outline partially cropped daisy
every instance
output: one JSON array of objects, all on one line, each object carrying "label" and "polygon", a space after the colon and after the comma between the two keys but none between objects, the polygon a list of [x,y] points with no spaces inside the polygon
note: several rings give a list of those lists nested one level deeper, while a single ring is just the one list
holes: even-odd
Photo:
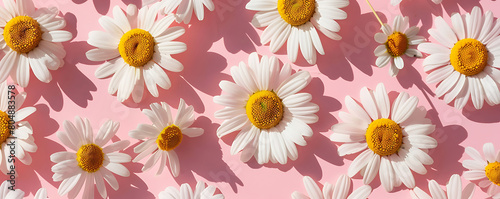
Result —
[{"label": "partially cropped daisy", "polygon": [[400,69],[404,68],[404,62],[402,56],[404,54],[410,57],[422,57],[422,55],[419,51],[408,47],[419,44],[423,42],[425,38],[417,35],[419,31],[419,27],[415,26],[408,28],[409,24],[409,17],[395,16],[393,24],[393,30],[388,24],[384,24],[382,28],[383,33],[376,33],[374,38],[376,42],[382,44],[377,47],[374,52],[377,57],[376,64],[379,67],[383,67],[390,63],[391,65],[389,72],[390,76],[396,76]]},{"label": "partially cropped daisy", "polygon": [[[394,6],[398,5],[399,3],[403,1],[404,0],[391,0],[391,4]],[[435,4],[439,4],[443,1],[441,0],[432,0],[432,2],[434,2]]]},{"label": "partially cropped daisy", "polygon": [[87,51],[86,55],[89,60],[96,61],[107,61],[95,71],[96,78],[104,78],[113,75],[107,91],[111,94],[117,93],[117,99],[122,102],[132,96],[133,102],[140,102],[142,99],[145,85],[154,98],[159,96],[157,85],[164,89],[170,89],[171,83],[167,75],[164,70],[175,72],[179,72],[183,70],[183,65],[178,61],[172,58],[170,54],[176,54],[186,51],[186,44],[173,40],[185,33],[184,27],[169,27],[174,20],[174,15],[168,15],[159,20],[156,20],[159,7],[158,2],[150,7],[146,6],[138,10],[135,5],[129,4],[125,13],[116,5],[113,9],[113,18],[106,16],[102,16],[98,21],[107,32],[97,31],[93,31],[89,33],[88,43],[98,48]]},{"label": "partially cropped daisy", "polygon": [[[9,173],[13,164],[13,159],[10,157],[11,153],[11,145],[15,145],[15,152],[16,159],[26,165],[30,165],[32,162],[32,158],[30,154],[37,151],[37,147],[33,135],[33,130],[28,121],[22,121],[36,111],[36,107],[27,107],[21,108],[27,96],[25,92],[18,93],[17,95],[16,90],[11,90],[14,86],[8,86],[6,82],[0,83],[0,142],[1,146],[0,157],[0,170],[4,173]],[[12,127],[11,118],[12,114],[15,122]],[[9,129],[15,127],[13,132]]]},{"label": "partially cropped daisy", "polygon": [[496,199],[500,199],[500,151],[495,153],[494,147],[492,143],[487,143],[483,145],[483,149],[484,159],[477,150],[471,147],[467,147],[465,151],[469,156],[473,158],[472,160],[464,160],[462,164],[465,168],[470,170],[464,172],[463,175],[464,178],[470,180],[479,180],[479,187],[484,188],[488,187],[487,192],[490,196]]},{"label": "partially cropped daisy", "polygon": [[159,199],[224,199],[224,196],[221,194],[214,194],[216,190],[215,186],[211,186],[205,187],[205,183],[201,181],[198,181],[196,186],[194,190],[194,192],[188,183],[185,183],[180,186],[180,190],[178,190],[172,186],[168,187],[163,191],[159,193]]},{"label": "partially cropped daisy", "polygon": [[40,188],[36,193],[34,197],[34,199],[48,199],[47,194],[47,190],[44,188]]},{"label": "partially cropped daisy", "polygon": [[19,189],[12,190],[8,187],[15,186],[8,181],[4,181],[0,186],[0,199],[23,199],[25,192]]},{"label": "partially cropped daisy", "polygon": [[338,148],[339,155],[343,156],[360,152],[350,165],[347,173],[351,177],[358,173],[362,174],[364,184],[370,184],[378,173],[382,186],[388,191],[403,184],[410,189],[416,186],[412,171],[424,175],[427,171],[425,165],[433,164],[433,159],[425,152],[437,146],[437,141],[428,135],[434,131],[435,127],[426,117],[426,109],[418,106],[418,98],[403,92],[391,103],[384,86],[381,82],[373,92],[365,87],[361,89],[360,94],[361,98],[359,103],[349,96],[345,97],[345,104],[349,112],[339,112],[339,118],[344,122],[332,126],[333,133],[330,137],[332,141],[345,143]]},{"label": "partially cropped daisy", "polygon": [[440,44],[430,43],[423,43],[418,46],[419,50],[430,55],[423,61],[424,71],[430,72],[426,79],[427,83],[439,83],[435,92],[437,97],[444,96],[445,103],[449,103],[454,100],[454,106],[458,109],[462,109],[471,97],[475,109],[482,109],[485,100],[490,105],[500,104],[500,92],[498,85],[500,82],[500,72],[498,68],[500,65],[500,48],[497,47],[500,45],[500,20],[495,20],[491,11],[487,11],[483,17],[480,7],[474,7],[471,14],[461,15],[456,13],[452,15],[451,19],[452,23],[452,28],[440,16],[435,19],[435,28],[428,31],[431,36],[437,40]]},{"label": "partially cropped daisy", "polygon": [[66,53],[60,42],[68,41],[72,38],[72,34],[67,31],[61,30],[66,24],[64,19],[57,16],[60,12],[55,8],[44,8],[36,9],[31,0],[3,0],[5,8],[0,7],[0,31],[4,34],[0,39],[0,47],[5,53],[0,62],[0,82],[5,81],[9,75],[14,81],[22,87],[28,86],[31,70],[36,77],[41,81],[47,83],[51,81],[52,77],[48,69],[55,70],[63,66]]},{"label": "partially cropped daisy", "polygon": [[248,60],[248,66],[243,62],[231,68],[231,75],[235,83],[222,80],[219,85],[224,93],[220,96],[214,96],[214,102],[227,107],[216,112],[215,117],[224,121],[216,131],[219,138],[234,132],[239,131],[231,147],[231,154],[235,154],[242,150],[241,161],[247,162],[253,155],[260,165],[269,162],[286,164],[288,158],[295,161],[298,157],[298,152],[295,144],[302,146],[307,144],[304,138],[312,136],[313,132],[308,124],[317,122],[318,118],[315,114],[319,109],[318,105],[311,102],[312,96],[308,93],[298,93],[309,84],[311,77],[308,71],[300,71],[292,75],[290,65],[286,64],[280,69],[278,58],[263,56],[261,60],[256,53],[251,53]]},{"label": "partially cropped daisy", "polygon": [[472,199],[473,194],[474,190],[474,184],[472,183],[467,184],[465,188],[462,191],[462,183],[459,174],[453,174],[450,179],[446,186],[446,193],[442,190],[440,185],[434,180],[431,180],[428,184],[429,190],[431,194],[430,196],[417,186],[410,192],[412,199],[461,199]]},{"label": "partially cropped daisy", "polygon": [[318,30],[331,39],[340,41],[341,37],[336,33],[341,29],[336,20],[342,20],[347,18],[347,13],[340,9],[349,5],[349,0],[250,0],[246,5],[246,9],[255,11],[259,11],[254,16],[252,23],[256,28],[267,27],[261,35],[261,42],[265,44],[270,42],[270,46],[271,52],[276,53],[287,41],[287,53],[288,57],[292,62],[296,61],[299,48],[306,61],[310,64],[316,64],[316,51],[322,55],[325,54],[320,38],[318,34]]},{"label": "partially cropped daisy", "polygon": [[[189,23],[193,14],[194,13],[199,21],[202,21],[204,18],[204,12],[205,6],[209,11],[213,11],[215,8],[214,4],[212,0],[162,0],[160,7],[162,8],[164,13],[167,14],[173,13],[175,9],[176,22],[181,23],[179,22],[184,22],[185,24]],[[152,1],[150,0],[142,0],[145,1]]]},{"label": "partially cropped daisy", "polygon": [[293,192],[291,196],[294,199],[311,199],[309,198],[316,199],[366,199],[371,193],[372,189],[369,185],[365,185],[355,190],[349,195],[350,188],[352,183],[350,178],[344,174],[337,179],[335,186],[329,183],[325,183],[322,190],[318,186],[316,182],[309,176],[304,176],[303,181],[304,185],[309,196],[307,196],[297,191]]},{"label": "partially cropped daisy", "polygon": [[58,193],[62,196],[68,193],[68,198],[75,198],[83,187],[83,194],[80,198],[94,198],[94,181],[101,198],[107,198],[107,192],[104,180],[116,191],[119,187],[118,181],[112,173],[125,177],[129,176],[129,170],[120,163],[125,163],[130,162],[131,158],[128,154],[118,152],[128,146],[130,142],[126,140],[117,141],[104,147],[116,133],[119,127],[119,123],[109,120],[104,123],[95,137],[88,119],[75,116],[75,124],[66,120],[63,124],[65,132],[57,132],[57,136],[62,143],[73,151],[71,152],[67,151],[57,152],[50,156],[51,161],[56,163],[51,169],[54,173],[52,179],[56,182],[62,181],[58,189]]},{"label": "partially cropped daisy", "polygon": [[181,98],[175,119],[172,117],[170,107],[164,102],[151,104],[150,109],[143,109],[143,113],[148,117],[153,124],[139,124],[137,128],[129,132],[129,136],[136,139],[145,140],[134,148],[134,152],[139,154],[133,159],[133,162],[137,162],[149,155],[151,155],[143,166],[142,171],[150,170],[158,161],[160,164],[157,173],[157,175],[161,174],[166,164],[167,158],[169,163],[171,172],[174,177],[179,176],[180,167],[179,160],[175,149],[181,144],[184,135],[191,137],[197,137],[203,134],[204,130],[200,128],[190,127],[195,121],[193,106],[186,106],[185,101]]}]

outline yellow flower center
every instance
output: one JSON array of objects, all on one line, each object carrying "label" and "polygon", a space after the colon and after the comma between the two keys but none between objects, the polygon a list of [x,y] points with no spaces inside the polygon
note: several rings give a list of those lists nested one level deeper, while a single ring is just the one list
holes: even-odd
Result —
[{"label": "yellow flower center", "polygon": [[102,150],[98,145],[94,144],[87,144],[82,146],[81,146],[79,150],[77,152],[77,158],[78,166],[83,170],[87,172],[92,173],[98,171],[101,166],[102,166],[104,159],[104,154]]},{"label": "yellow flower center", "polygon": [[163,129],[161,133],[159,135],[156,141],[157,144],[160,149],[165,151],[169,151],[176,148],[181,142],[183,137],[181,130],[177,126],[173,124]]},{"label": "yellow flower center", "polygon": [[402,134],[402,130],[400,126],[392,120],[383,118],[382,119],[378,119],[372,122],[369,126],[366,132],[366,140],[369,148],[377,154],[383,156],[391,155],[397,152],[400,148],[402,144],[403,135]]},{"label": "yellow flower center", "polygon": [[451,51],[450,57],[450,61],[455,70],[467,76],[475,75],[483,71],[488,61],[488,52],[484,44],[475,39],[467,38],[459,41],[454,45]]},{"label": "yellow flower center", "polygon": [[19,53],[27,53],[31,51],[38,46],[41,40],[42,40],[42,36],[43,32],[41,31],[39,23],[34,19],[28,16],[18,16],[8,21],[4,29],[3,33],[4,39],[9,47],[13,50]]},{"label": "yellow flower center", "polygon": [[498,162],[492,162],[494,163],[490,163],[485,167],[485,171],[486,175],[490,181],[499,186],[500,186],[500,163]]},{"label": "yellow flower center", "polygon": [[246,113],[249,119],[253,125],[261,129],[268,129],[273,127],[277,125],[282,119],[284,110],[282,102],[280,98],[272,91],[262,90],[251,95],[246,105]]},{"label": "yellow flower center", "polygon": [[0,111],[0,144],[6,141],[9,136],[10,138],[11,132],[9,128],[10,124],[10,120],[9,115],[2,111]]},{"label": "yellow flower center", "polygon": [[119,47],[119,52],[124,61],[130,65],[136,67],[141,67],[148,63],[152,59],[154,51],[155,41],[153,36],[147,31],[140,29],[132,29],[123,35],[120,40]]},{"label": "yellow flower center", "polygon": [[315,0],[278,0],[278,4],[277,6],[279,13],[284,21],[288,23],[293,26],[298,26],[304,24],[311,19],[315,11]]},{"label": "yellow flower center", "polygon": [[400,32],[395,32],[389,36],[385,44],[388,52],[392,57],[398,57],[405,53],[408,48],[408,39],[405,34],[404,34]]}]

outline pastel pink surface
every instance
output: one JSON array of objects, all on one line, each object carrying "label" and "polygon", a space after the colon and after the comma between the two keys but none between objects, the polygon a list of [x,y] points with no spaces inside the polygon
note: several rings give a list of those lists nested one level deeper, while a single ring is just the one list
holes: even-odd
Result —
[{"label": "pastel pink surface", "polygon": [[[341,157],[337,155],[338,145],[329,140],[331,126],[339,122],[338,111],[347,109],[343,105],[346,94],[359,100],[359,90],[365,86],[374,89],[379,82],[383,82],[388,91],[405,92],[420,99],[419,104],[428,110],[428,116],[437,127],[433,136],[439,141],[438,148],[429,151],[434,160],[426,175],[414,174],[418,186],[427,191],[427,181],[434,178],[440,185],[445,185],[452,174],[460,174],[465,170],[460,163],[465,159],[471,159],[464,152],[464,147],[471,146],[481,151],[484,143],[492,141],[499,150],[500,106],[491,107],[487,105],[481,110],[475,110],[470,102],[463,110],[457,110],[434,96],[436,85],[425,84],[426,73],[422,69],[422,59],[404,58],[406,64],[397,77],[389,77],[388,67],[376,68],[373,51],[377,45],[373,38],[380,26],[364,0],[350,1],[350,5],[344,9],[348,14],[348,19],[340,21],[342,41],[334,41],[320,34],[326,55],[318,55],[317,65],[309,66],[300,54],[297,63],[291,65],[293,69],[310,71],[313,79],[304,91],[313,94],[313,102],[320,106],[319,121],[311,126],[315,134],[307,140],[308,146],[298,147],[300,158],[285,165],[275,164],[258,165],[254,159],[246,163],[240,162],[239,155],[230,155],[230,146],[236,133],[218,140],[216,130],[222,121],[214,118],[214,112],[224,107],[213,103],[212,96],[221,95],[221,90],[218,85],[221,80],[233,81],[230,75],[230,67],[247,60],[249,52],[257,52],[262,55],[276,56],[284,63],[289,63],[284,47],[275,55],[270,52],[268,44],[262,45],[259,37],[264,29],[255,29],[250,23],[255,12],[245,9],[246,0],[215,0],[215,12],[206,11],[204,20],[200,22],[193,17],[191,25],[180,25],[186,28],[186,33],[177,40],[187,43],[188,51],[173,56],[184,64],[185,68],[181,73],[167,72],[172,82],[171,90],[161,90],[158,99],[146,94],[143,101],[137,105],[130,100],[123,103],[118,102],[115,96],[109,95],[107,90],[110,79],[97,79],[93,73],[101,63],[87,60],[84,53],[93,47],[87,44],[88,33],[93,30],[103,30],[97,21],[102,15],[111,16],[111,9],[116,5],[125,8],[127,3],[141,4],[139,0],[39,0],[34,2],[36,7],[57,6],[68,24],[65,29],[73,33],[74,39],[63,44],[67,52],[64,68],[52,72],[53,80],[49,84],[42,83],[32,76],[30,85],[24,90],[29,94],[24,106],[35,106],[38,110],[26,120],[32,124],[38,151],[33,154],[33,164],[27,165],[17,164],[19,174],[16,187],[26,192],[26,197],[32,197],[40,187],[46,188],[50,198],[64,198],[57,194],[58,182],[53,182],[51,168],[54,164],[48,159],[52,153],[66,150],[54,133],[64,130],[61,125],[64,120],[73,120],[76,115],[89,118],[96,134],[101,125],[108,119],[120,122],[120,129],[112,141],[129,140],[133,144],[124,151],[134,158],[133,148],[139,141],[128,137],[128,132],[141,123],[151,123],[140,110],[149,107],[149,103],[164,101],[176,110],[180,97],[194,107],[197,119],[193,126],[204,128],[206,133],[196,138],[186,138],[178,148],[181,170],[179,177],[174,178],[167,169],[157,177],[154,171],[140,172],[145,161],[124,164],[131,172],[130,178],[117,176],[120,188],[116,192],[107,185],[109,198],[154,198],[169,185],[178,188],[183,182],[195,186],[197,179],[218,187],[226,198],[289,198],[293,191],[306,192],[301,180],[306,174],[322,184],[326,182],[334,183],[341,174],[345,173],[355,156]],[[495,1],[461,0],[443,0],[442,5],[436,5],[429,0],[405,0],[398,6],[391,6],[389,0],[373,0],[373,6],[383,21],[391,24],[394,17],[401,14],[410,17],[410,26],[421,26],[420,35],[430,38],[426,30],[433,27],[433,18],[441,15],[449,24],[451,12],[470,12],[473,6],[479,6],[486,10],[491,10],[496,17],[500,17],[500,8]],[[372,184],[373,192],[369,198],[410,198],[409,189],[402,186],[389,193],[385,191],[377,177]],[[477,187],[473,198],[487,198],[486,194]],[[354,189],[363,184],[360,175],[353,177]],[[96,189],[95,197],[100,198]],[[9,177],[2,174],[4,180]],[[463,179],[464,186],[468,181]]]}]

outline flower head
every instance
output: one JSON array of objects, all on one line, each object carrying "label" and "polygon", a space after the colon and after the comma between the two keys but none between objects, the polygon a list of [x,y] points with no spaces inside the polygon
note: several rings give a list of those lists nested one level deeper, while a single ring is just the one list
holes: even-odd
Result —
[{"label": "flower head", "polygon": [[178,61],[171,57],[171,54],[176,54],[186,51],[186,44],[173,40],[185,33],[183,27],[169,27],[176,18],[172,15],[168,15],[156,21],[159,6],[159,2],[150,7],[145,6],[138,10],[134,4],[129,4],[125,13],[116,5],[113,9],[113,18],[106,16],[100,17],[99,22],[106,32],[98,31],[93,31],[89,33],[88,43],[98,48],[90,50],[86,53],[87,58],[93,61],[107,61],[95,71],[96,78],[104,78],[113,75],[107,91],[111,94],[117,93],[117,98],[122,102],[132,96],[133,102],[139,102],[143,99],[144,85],[145,85],[154,98],[159,96],[157,85],[164,89],[169,89],[172,83],[163,69],[173,72],[179,72],[183,70],[183,65]]},{"label": "flower head", "polygon": [[500,104],[500,91],[498,85],[500,82],[500,62],[500,49],[495,47],[500,44],[500,26],[495,25],[492,12],[488,11],[483,16],[479,7],[474,7],[471,13],[464,15],[456,13],[451,16],[452,28],[447,24],[442,17],[435,18],[435,25],[436,29],[430,29],[429,34],[441,44],[431,43],[423,43],[418,46],[419,50],[430,55],[426,57],[423,63],[425,72],[431,73],[426,78],[427,83],[439,83],[435,92],[437,97],[443,97],[446,103],[454,102],[455,108],[461,109],[466,105],[470,98],[475,108],[480,110],[483,106],[485,100],[490,105]]},{"label": "flower head", "polygon": [[171,172],[175,178],[179,175],[180,169],[179,159],[175,150],[182,142],[185,134],[189,137],[196,137],[202,135],[204,131],[201,128],[191,127],[195,119],[194,114],[194,108],[186,105],[183,99],[181,99],[179,105],[175,119],[172,117],[170,107],[164,102],[151,104],[149,109],[143,109],[143,113],[150,119],[153,124],[139,124],[137,128],[129,132],[130,137],[145,141],[134,147],[134,152],[139,154],[133,159],[133,162],[137,162],[149,155],[151,155],[141,170],[145,171],[150,169],[161,159],[159,168],[156,174],[158,175],[162,173],[168,159],[171,171]]},{"label": "flower head", "polygon": [[58,192],[61,196],[69,193],[68,198],[75,198],[78,194],[85,183],[82,198],[94,198],[94,182],[102,198],[107,198],[107,192],[105,187],[104,180],[116,191],[119,187],[116,179],[112,173],[125,177],[128,177],[130,173],[126,167],[120,163],[130,162],[131,158],[128,154],[118,152],[128,146],[130,142],[127,140],[118,141],[105,146],[116,133],[119,127],[119,123],[109,120],[104,123],[95,137],[88,119],[75,116],[75,124],[69,121],[64,121],[63,125],[66,132],[57,132],[57,136],[64,145],[74,152],[67,151],[57,152],[50,156],[51,162],[57,163],[50,169],[54,172],[53,179],[55,182],[62,181],[59,187]]},{"label": "flower head", "polygon": [[463,175],[464,178],[470,180],[478,180],[480,188],[487,188],[487,193],[495,199],[500,198],[500,151],[495,153],[494,145],[491,143],[487,143],[483,145],[483,153],[484,157],[475,149],[471,147],[467,147],[465,151],[473,160],[464,160],[462,163],[463,167],[470,170],[464,172]]},{"label": "flower head", "polygon": [[338,0],[334,1],[328,0],[250,0],[245,7],[249,10],[259,11],[254,16],[252,23],[256,28],[267,27],[262,34],[261,41],[264,44],[270,42],[270,48],[273,53],[277,52],[287,41],[287,51],[288,57],[292,62],[296,61],[299,48],[306,61],[310,64],[316,64],[316,51],[322,55],[325,54],[317,29],[330,39],[339,40],[342,38],[336,33],[341,29],[336,20],[347,19],[347,13],[339,9],[349,5],[349,0]]},{"label": "flower head", "polygon": [[338,148],[339,155],[343,156],[360,152],[350,165],[347,173],[351,177],[358,173],[362,174],[364,184],[370,184],[375,177],[379,174],[382,186],[388,191],[392,191],[393,188],[401,185],[401,183],[410,188],[416,187],[412,171],[424,175],[427,171],[425,165],[433,164],[433,159],[425,152],[437,146],[437,141],[429,135],[434,131],[435,127],[425,116],[427,111],[422,107],[418,107],[418,98],[412,97],[403,92],[391,103],[384,86],[381,82],[373,92],[365,87],[361,89],[361,105],[348,95],[345,99],[345,104],[350,113],[340,112],[339,117],[343,122],[332,126],[333,133],[330,137],[332,141],[345,143]]},{"label": "flower head", "polygon": [[31,70],[36,77],[41,81],[47,83],[51,81],[52,77],[49,70],[56,70],[64,65],[63,57],[67,54],[60,42],[64,42],[68,41],[72,38],[72,34],[67,31],[61,30],[66,24],[64,19],[57,16],[59,12],[56,8],[35,8],[32,0],[3,0],[5,8],[0,7],[0,31],[4,37],[0,37],[0,48],[7,53],[0,59],[0,82],[5,81],[10,76],[14,81],[22,87],[28,86]]},{"label": "flower head", "polygon": [[216,118],[225,120],[217,130],[217,136],[222,137],[236,131],[240,131],[231,145],[231,154],[235,154],[242,150],[241,161],[247,162],[253,155],[260,165],[270,161],[274,163],[286,164],[288,158],[295,160],[299,155],[295,144],[302,146],[307,144],[303,137],[311,137],[313,132],[308,124],[315,123],[318,119],[315,113],[320,109],[317,105],[311,102],[312,95],[298,92],[308,85],[311,79],[310,74],[305,71],[300,71],[292,75],[290,66],[287,64],[280,70],[278,59],[265,56],[261,58],[255,53],[251,53],[248,60],[248,66],[243,62],[231,68],[231,75],[235,82],[221,81],[219,85],[224,93],[220,96],[214,97],[214,102],[227,107],[214,113]]},{"label": "flower head", "polygon": [[404,68],[404,62],[402,56],[404,54],[410,57],[422,57],[422,55],[419,51],[408,47],[419,44],[424,41],[424,37],[417,35],[419,28],[415,26],[408,28],[409,24],[409,18],[407,17],[397,16],[394,18],[393,29],[387,24],[384,24],[382,29],[383,33],[375,33],[375,40],[381,44],[375,50],[374,52],[377,57],[376,64],[379,67],[383,67],[390,63],[391,63],[391,67],[388,73],[392,76],[396,76],[400,69]]},{"label": "flower head", "polygon": [[[30,154],[36,152],[38,148],[33,137],[33,130],[28,121],[22,121],[36,111],[36,107],[27,107],[21,108],[25,100],[27,95],[25,92],[21,92],[16,95],[8,94],[16,91],[10,89],[6,82],[0,83],[0,164],[0,170],[4,173],[9,173],[14,162],[11,160],[11,152],[9,144],[16,143],[15,154],[16,159],[26,165],[30,165],[32,162],[32,158]],[[11,132],[12,125],[16,128]],[[14,119],[14,124],[12,124],[12,116]]]}]

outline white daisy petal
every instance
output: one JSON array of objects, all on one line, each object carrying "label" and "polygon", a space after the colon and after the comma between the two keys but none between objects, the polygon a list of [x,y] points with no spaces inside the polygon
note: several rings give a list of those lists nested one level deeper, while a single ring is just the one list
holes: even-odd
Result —
[{"label": "white daisy petal", "polygon": [[363,186],[362,186],[352,192],[347,199],[367,198],[368,198],[372,191],[372,189],[369,185],[365,185]]},{"label": "white daisy petal", "polygon": [[308,176],[306,176],[303,178],[303,182],[307,192],[310,197],[311,195],[311,198],[318,199],[322,198],[322,193],[321,191],[314,180]]},{"label": "white daisy petal", "polygon": [[496,160],[496,156],[493,144],[491,143],[487,143],[483,145],[483,149],[484,155],[487,161],[490,162],[495,162]]},{"label": "white daisy petal", "polygon": [[368,164],[367,165],[365,169],[364,167],[363,182],[365,184],[370,184],[377,174],[379,170],[380,166],[380,156],[377,154],[375,154],[373,153],[369,160]]},{"label": "white daisy petal", "polygon": [[373,152],[370,150],[365,150],[356,157],[351,164],[351,165],[348,170],[348,175],[352,177],[353,176],[358,173],[358,172],[364,168],[365,168],[368,163],[368,160],[372,158]]}]

